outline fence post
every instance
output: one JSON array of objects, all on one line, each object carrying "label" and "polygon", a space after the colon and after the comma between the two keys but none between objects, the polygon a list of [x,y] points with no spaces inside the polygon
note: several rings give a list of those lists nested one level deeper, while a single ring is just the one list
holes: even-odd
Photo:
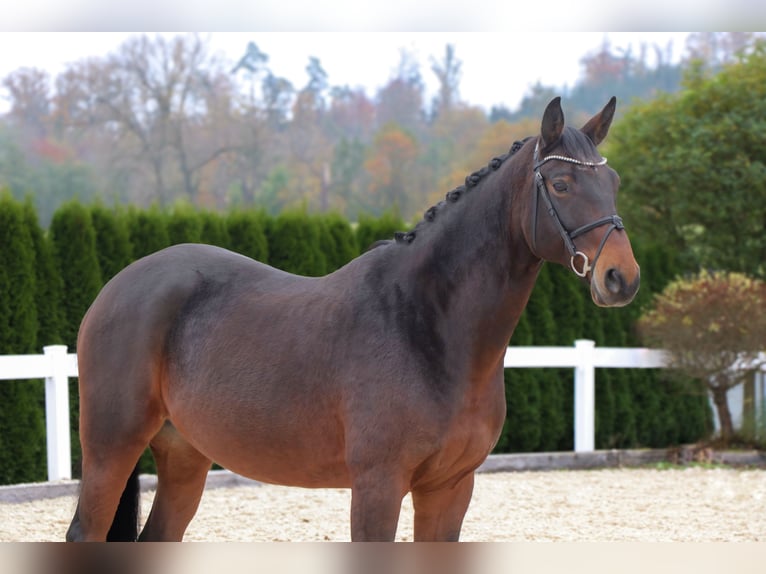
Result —
[{"label": "fence post", "polygon": [[69,403],[68,380],[66,367],[67,345],[52,345],[43,347],[44,355],[49,358],[51,375],[45,378],[46,409],[47,455],[48,481],[71,479],[71,463],[69,415]]},{"label": "fence post", "polygon": [[577,339],[575,343],[577,354],[578,365],[575,369],[574,410],[574,448],[575,452],[587,452],[595,450],[595,378],[594,355],[595,342],[591,340]]}]

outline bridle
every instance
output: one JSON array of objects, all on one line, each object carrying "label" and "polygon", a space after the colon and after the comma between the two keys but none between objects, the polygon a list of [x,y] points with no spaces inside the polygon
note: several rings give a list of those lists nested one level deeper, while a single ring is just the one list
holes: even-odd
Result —
[{"label": "bridle", "polygon": [[[593,167],[604,166],[607,162],[606,157],[597,162],[582,161],[567,156],[555,155],[549,155],[538,161],[538,143],[535,147],[533,159],[537,193],[535,195],[532,225],[532,235],[533,251],[536,251],[536,235],[538,204],[538,195],[542,197],[548,212],[551,216],[570,254],[570,267],[577,276],[584,277],[595,267],[597,261],[608,238],[615,229],[620,230],[624,229],[623,220],[616,214],[604,217],[570,231],[565,228],[553,203],[543,177],[539,169],[546,162],[555,160],[567,162],[582,166]],[[575,247],[574,239],[594,229],[606,225],[610,225],[604,235],[596,252],[592,266],[587,255]],[[583,260],[582,269],[578,270],[575,264],[578,257]]]}]

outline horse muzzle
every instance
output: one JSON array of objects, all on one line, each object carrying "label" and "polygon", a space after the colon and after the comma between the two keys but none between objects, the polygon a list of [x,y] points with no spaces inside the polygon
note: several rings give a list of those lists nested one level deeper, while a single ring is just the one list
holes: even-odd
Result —
[{"label": "horse muzzle", "polygon": [[590,282],[591,297],[595,304],[602,307],[621,307],[630,303],[638,292],[640,284],[640,267],[635,263],[635,269],[625,270],[618,266],[605,267],[603,271],[595,269]]}]

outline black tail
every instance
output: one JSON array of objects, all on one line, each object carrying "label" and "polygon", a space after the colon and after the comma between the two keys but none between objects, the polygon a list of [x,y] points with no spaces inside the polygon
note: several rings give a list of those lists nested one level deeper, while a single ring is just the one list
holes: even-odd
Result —
[{"label": "black tail", "polygon": [[107,535],[107,541],[136,541],[138,537],[139,503],[140,493],[139,475],[138,466],[136,466],[128,479],[117,508],[113,522]]}]

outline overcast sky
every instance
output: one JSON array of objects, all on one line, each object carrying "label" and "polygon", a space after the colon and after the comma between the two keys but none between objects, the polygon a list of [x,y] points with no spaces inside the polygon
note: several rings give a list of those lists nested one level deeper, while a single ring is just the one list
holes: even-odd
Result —
[{"label": "overcast sky", "polygon": [[[653,32],[634,33],[618,32],[591,32],[557,33],[542,41],[538,33],[465,32],[409,33],[313,32],[309,33],[261,32],[229,33],[205,33],[214,49],[235,62],[244,53],[248,42],[253,41],[269,56],[269,66],[274,73],[288,78],[297,89],[304,86],[308,79],[305,70],[310,55],[319,58],[331,85],[362,86],[371,97],[389,79],[399,60],[401,48],[410,51],[420,63],[423,77],[427,84],[429,101],[436,89],[436,79],[430,68],[432,58],[442,58],[447,43],[453,44],[458,58],[462,61],[460,91],[463,100],[487,109],[499,104],[515,108],[529,88],[537,82],[554,87],[572,86],[580,74],[582,57],[598,49],[606,40],[616,49],[632,48],[636,54],[642,42],[651,47],[655,45],[666,48],[671,41],[676,60],[683,53],[685,33]],[[53,77],[70,63],[91,56],[102,57],[115,50],[131,33],[120,32],[100,33],[71,32],[67,33],[0,33],[0,78],[21,67],[36,67],[48,70]],[[0,105],[0,110],[8,109],[5,98]]]}]

